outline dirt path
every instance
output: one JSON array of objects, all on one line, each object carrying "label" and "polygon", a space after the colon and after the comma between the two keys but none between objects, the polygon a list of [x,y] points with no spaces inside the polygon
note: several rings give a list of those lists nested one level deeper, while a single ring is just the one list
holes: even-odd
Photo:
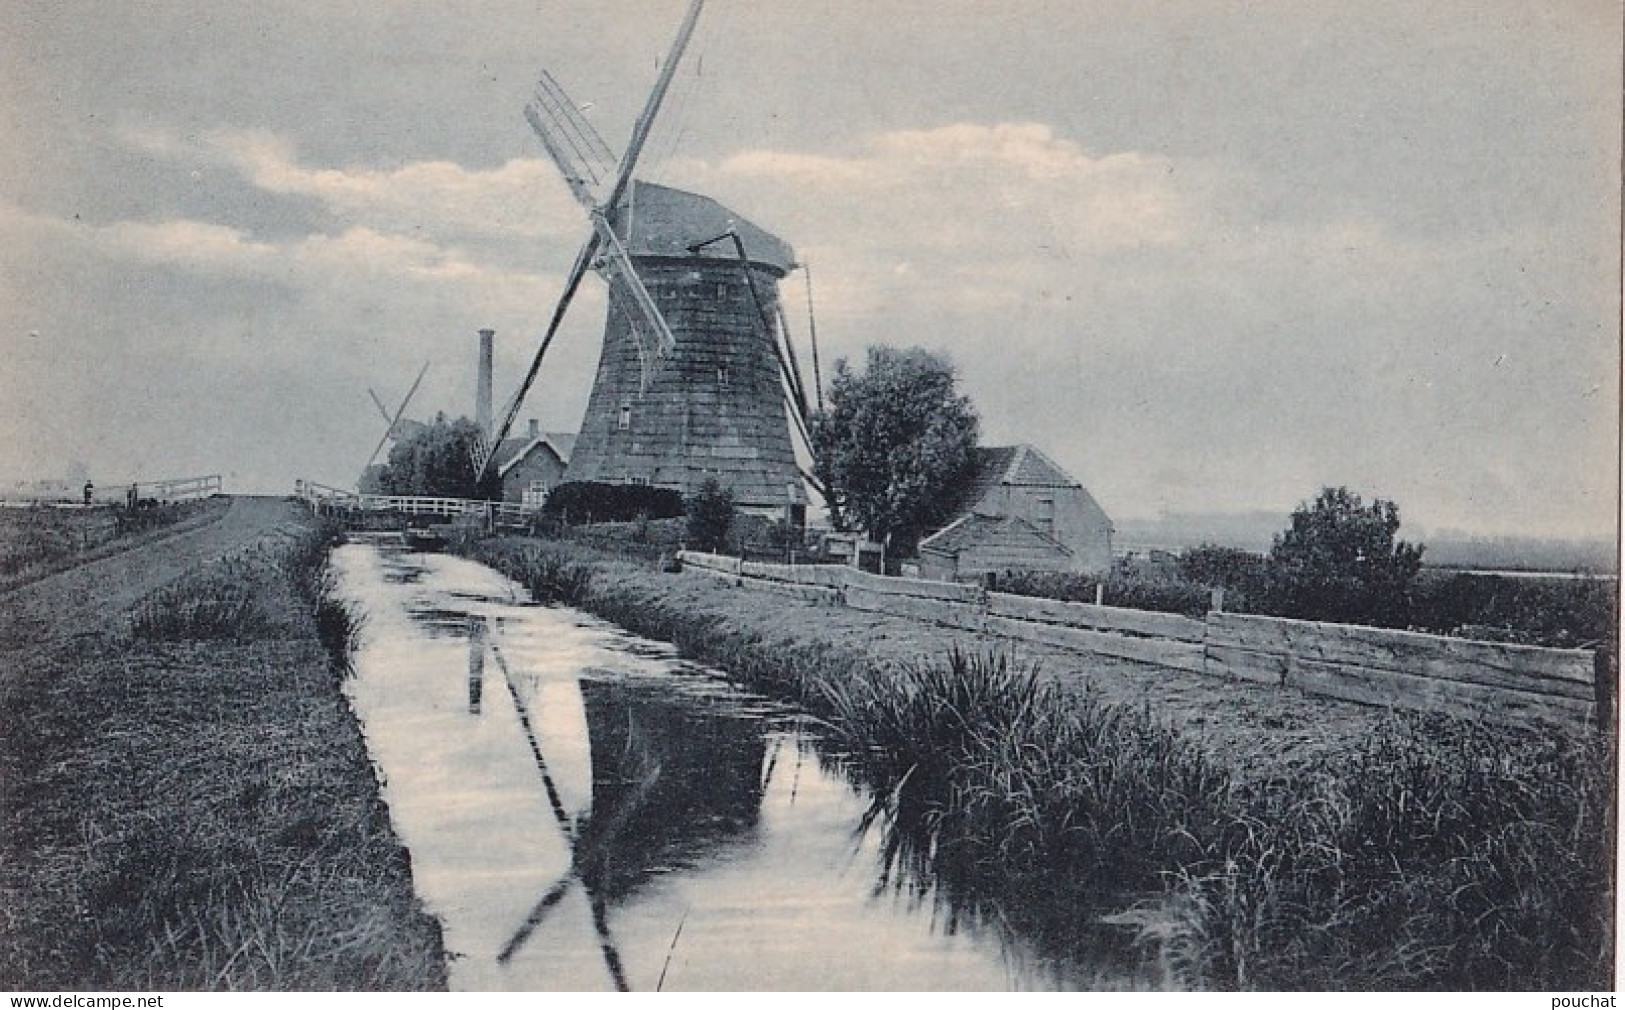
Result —
[{"label": "dirt path", "polygon": [[206,525],[182,529],[108,556],[93,560],[0,594],[0,648],[74,637],[111,629],[140,598],[174,581],[191,568],[274,534],[293,535],[299,527],[299,506],[283,497],[232,497],[222,516]]}]

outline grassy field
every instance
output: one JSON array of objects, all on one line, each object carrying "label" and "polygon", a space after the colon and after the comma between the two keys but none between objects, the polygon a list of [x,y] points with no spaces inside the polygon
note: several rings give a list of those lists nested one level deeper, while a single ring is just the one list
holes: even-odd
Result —
[{"label": "grassy field", "polygon": [[354,619],[326,595],[324,535],[311,528],[245,546],[152,592],[110,626],[47,640],[8,643],[0,657],[0,986],[11,989],[438,989],[446,983],[439,929],[413,896],[409,856],[393,836],[358,726],[341,692],[348,632]]},{"label": "grassy field", "polygon": [[0,591],[25,584],[87,560],[141,543],[146,538],[169,527],[201,524],[219,516],[226,506],[224,498],[159,506],[132,511],[111,507],[79,509],[42,506],[0,508]]},{"label": "grassy field", "polygon": [[[471,545],[472,554],[526,584],[538,599],[571,602],[646,636],[663,639],[757,687],[794,698],[825,719],[849,756],[848,770],[878,798],[871,816],[894,863],[937,882],[961,906],[1022,928],[1044,945],[1064,947],[1082,919],[1111,919],[1155,947],[1179,987],[1228,989],[1588,989],[1612,985],[1614,756],[1602,740],[1558,741],[1439,719],[1377,714],[1336,747],[1273,761],[1214,747],[1162,719],[1151,692],[1140,706],[1111,701],[1084,676],[1081,692],[1001,653],[917,650],[913,662],[881,658],[870,638],[835,639],[815,626],[838,620],[832,611],[683,576],[664,576],[581,549],[512,539]],[[1159,670],[1169,686],[1181,675]]]}]

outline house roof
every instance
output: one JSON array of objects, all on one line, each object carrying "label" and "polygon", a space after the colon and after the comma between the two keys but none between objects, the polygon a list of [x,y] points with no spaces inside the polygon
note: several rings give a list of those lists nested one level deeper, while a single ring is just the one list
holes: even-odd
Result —
[{"label": "house roof", "polygon": [[1072,551],[1055,538],[1045,533],[1024,518],[1013,516],[993,516],[972,513],[964,516],[930,537],[920,542],[919,549],[922,553],[933,553],[955,557],[964,549],[984,542],[994,534],[1014,535],[1018,538],[1068,556],[1072,555]]},{"label": "house roof", "polygon": [[1025,444],[1014,447],[1015,453],[1002,478],[1001,483],[1026,486],[1068,487],[1082,487],[1080,483],[1057,464],[1032,445]]},{"label": "house roof", "polygon": [[951,517],[957,519],[972,513],[993,489],[1001,485],[1039,487],[1082,488],[1080,483],[1036,448],[1028,444],[998,447],[980,447],[975,450],[972,475],[956,497]]},{"label": "house roof", "polygon": [[1000,447],[980,447],[974,450],[974,463],[971,476],[956,496],[950,522],[959,519],[971,513],[975,506],[987,497],[988,493],[1001,483],[1018,451],[1016,446]]},{"label": "house roof", "polygon": [[629,187],[619,218],[627,230],[622,239],[630,256],[686,258],[701,257],[737,260],[737,252],[731,242],[717,242],[696,253],[689,251],[689,245],[714,239],[731,230],[740,236],[748,261],[771,268],[782,275],[796,266],[792,246],[707,196],[637,180]]},{"label": "house roof", "polygon": [[498,460],[498,475],[503,476],[537,447],[545,445],[555,453],[562,463],[568,463],[577,439],[577,433],[544,432],[534,436],[527,435],[502,439],[492,457]]}]

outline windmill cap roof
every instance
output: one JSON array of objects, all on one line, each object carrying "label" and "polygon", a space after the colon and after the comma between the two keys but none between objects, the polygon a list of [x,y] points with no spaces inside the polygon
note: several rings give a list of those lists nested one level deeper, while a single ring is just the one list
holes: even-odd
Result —
[{"label": "windmill cap roof", "polygon": [[716,242],[697,252],[690,252],[690,246],[718,238],[731,230],[740,236],[748,260],[784,274],[795,266],[793,247],[709,197],[655,184],[635,180],[623,203],[620,218],[628,233],[623,233],[628,253],[635,257],[691,258],[696,257],[737,259],[737,253],[731,241]]}]

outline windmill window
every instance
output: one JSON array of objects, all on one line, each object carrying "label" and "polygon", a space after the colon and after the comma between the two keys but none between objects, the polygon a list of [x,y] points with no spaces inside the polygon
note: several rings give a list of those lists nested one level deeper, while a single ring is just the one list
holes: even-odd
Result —
[{"label": "windmill window", "polygon": [[628,403],[622,403],[619,411],[618,426],[619,430],[628,430],[630,427],[631,415],[631,405]]},{"label": "windmill window", "polygon": [[730,390],[730,380],[728,368],[724,366],[717,369],[717,377],[718,387],[723,390]]},{"label": "windmill window", "polygon": [[718,301],[726,301],[729,293],[727,284],[718,283],[716,291],[716,297]]}]

